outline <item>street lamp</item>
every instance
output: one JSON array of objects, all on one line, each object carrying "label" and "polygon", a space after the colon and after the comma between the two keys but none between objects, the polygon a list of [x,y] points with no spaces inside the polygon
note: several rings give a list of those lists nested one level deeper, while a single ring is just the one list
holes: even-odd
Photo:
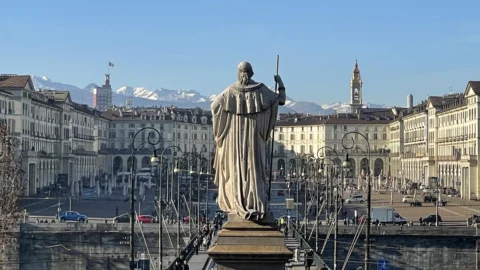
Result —
[{"label": "street lamp", "polygon": [[[156,132],[158,136],[153,137],[151,132],[148,134],[147,141],[151,146],[155,147],[161,140],[161,136],[160,132],[156,129],[151,127],[144,127],[136,132],[133,137],[131,147],[132,147],[131,158],[131,183],[130,189],[131,187],[130,194],[130,269],[132,270],[136,268],[135,261],[134,243],[134,239],[135,231],[134,233],[135,223],[135,212],[134,208],[135,196],[135,137],[141,132],[145,130],[150,130]],[[155,150],[154,151],[152,158],[156,155]],[[150,140],[156,138],[158,139],[155,141]]]},{"label": "street lamp", "polygon": [[355,134],[361,136],[366,142],[368,149],[368,153],[367,182],[368,182],[367,186],[368,190],[367,195],[367,207],[368,207],[367,211],[366,238],[366,243],[364,263],[364,270],[368,270],[369,265],[370,251],[370,240],[371,218],[371,188],[370,171],[371,151],[369,141],[367,137],[363,134],[357,131],[352,131],[345,134],[342,138],[342,144],[343,148],[347,150],[355,148],[358,148],[355,143],[354,138],[350,136],[351,142],[351,146],[346,145],[345,139],[349,140],[349,135]]},{"label": "street lamp", "polygon": [[180,169],[178,167],[178,161],[173,163],[176,164],[174,169],[172,173],[172,179],[174,179],[174,174],[177,174],[177,247],[176,257],[179,258],[181,253],[180,240],[180,226],[181,222],[180,217],[180,178],[178,175],[178,174],[180,171]]},{"label": "street lamp", "polygon": [[[163,192],[162,179],[163,163],[163,157],[166,150],[172,148],[177,149],[180,151],[182,150],[177,146],[173,145],[168,147],[163,150],[160,156],[160,160],[158,162],[158,157],[156,157],[156,150],[154,150],[154,154],[151,159],[151,163],[154,164],[156,163],[159,164],[160,171],[159,173],[158,194],[158,198],[157,202],[158,206],[157,217],[158,215],[159,229],[159,238],[158,242],[159,254],[159,269],[162,269],[163,251],[162,235],[163,233],[163,211],[162,207],[163,197]],[[173,152],[172,154],[172,158],[174,156]],[[167,177],[167,183],[168,181],[168,175]]]},{"label": "street lamp", "polygon": [[344,195],[344,191],[346,184],[346,177],[348,176],[348,172],[350,167],[350,164],[349,157],[348,152],[345,157],[345,159],[343,163],[342,164],[343,169],[342,172],[342,208],[342,212],[343,210]]},{"label": "street lamp", "polygon": [[189,183],[189,207],[188,205],[189,213],[189,221],[188,219],[189,225],[189,236],[192,237],[192,222],[193,222],[191,210],[192,210],[192,188],[192,182],[196,173],[193,169],[193,166],[190,167],[189,176],[190,176]]},{"label": "street lamp", "polygon": [[[320,151],[327,149],[333,152],[337,160],[339,158],[338,154],[334,148],[327,146],[322,146],[324,147],[320,147],[317,151],[317,158],[323,158],[324,155],[326,159],[326,153],[321,157],[319,156]],[[328,182],[329,184],[328,177],[328,169],[327,169],[326,188],[328,197],[327,198],[327,212],[330,208],[329,207],[329,202],[332,203],[334,203],[328,199],[330,199],[332,194],[328,190]],[[331,178],[330,180],[330,187],[332,187]],[[334,163],[332,159],[333,165]],[[322,163],[323,165],[323,162]]]}]

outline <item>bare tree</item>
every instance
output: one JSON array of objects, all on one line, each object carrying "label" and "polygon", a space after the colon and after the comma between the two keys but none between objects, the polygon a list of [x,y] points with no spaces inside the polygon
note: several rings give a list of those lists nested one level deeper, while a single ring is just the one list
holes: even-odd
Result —
[{"label": "bare tree", "polygon": [[0,126],[0,251],[1,249],[1,245],[5,243],[6,237],[6,233],[17,225],[22,213],[19,207],[19,198],[23,190],[21,162],[20,155],[17,154],[15,150],[19,143],[17,138],[9,136],[7,127],[3,122]]}]

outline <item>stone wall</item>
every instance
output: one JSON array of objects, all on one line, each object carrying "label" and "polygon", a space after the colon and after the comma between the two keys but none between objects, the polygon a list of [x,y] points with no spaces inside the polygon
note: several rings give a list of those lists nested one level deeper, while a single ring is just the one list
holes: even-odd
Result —
[{"label": "stone wall", "polygon": [[[480,237],[475,234],[475,228],[457,228],[452,229],[446,228],[423,227],[415,229],[409,229],[405,227],[400,231],[398,225],[394,230],[385,226],[381,228],[372,228],[370,255],[371,259],[371,268],[376,269],[378,260],[386,258],[389,262],[389,270],[401,270],[406,269],[410,270],[439,269],[475,269],[478,258],[476,252],[476,242]],[[338,238],[338,263],[340,270],[343,265],[353,240],[355,232],[355,226],[347,229],[340,228]],[[365,252],[365,228],[364,228],[348,261],[346,269],[355,269],[364,264]],[[333,245],[334,233],[333,230],[321,257],[329,266],[333,267],[334,243]],[[319,254],[329,230],[324,227],[319,230]],[[309,243],[311,247],[315,248],[315,232]]]},{"label": "stone wall", "polygon": [[[129,237],[128,226],[113,226],[107,227],[102,224],[72,226],[68,228],[63,224],[54,224],[42,225],[35,225],[21,226],[20,230],[9,233],[10,243],[6,249],[9,253],[4,255],[4,259],[0,264],[2,270],[64,270],[77,269],[100,270],[111,269],[128,270],[130,258]],[[136,250],[139,256],[142,251],[146,254],[150,253],[152,261],[158,261],[158,226],[144,226],[143,235],[138,229],[134,238]],[[177,246],[177,234],[171,230],[166,235],[165,230],[162,238],[163,244],[163,265],[167,265],[175,259],[175,250]],[[181,234],[180,243],[183,248],[188,240],[187,235]],[[148,248],[145,247],[145,242]]]}]

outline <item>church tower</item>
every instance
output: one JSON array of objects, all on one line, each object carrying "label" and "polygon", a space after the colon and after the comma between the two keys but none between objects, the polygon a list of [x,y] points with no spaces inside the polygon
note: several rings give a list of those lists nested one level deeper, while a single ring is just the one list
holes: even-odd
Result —
[{"label": "church tower", "polygon": [[362,85],[363,85],[357,60],[355,66],[351,79],[351,99],[350,103],[351,113],[358,113],[360,109],[361,110],[363,106],[362,99]]}]

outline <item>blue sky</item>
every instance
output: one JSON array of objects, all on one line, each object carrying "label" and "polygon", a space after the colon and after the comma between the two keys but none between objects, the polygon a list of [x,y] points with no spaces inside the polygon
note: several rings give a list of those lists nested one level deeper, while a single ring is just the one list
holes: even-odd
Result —
[{"label": "blue sky", "polygon": [[201,1],[89,1],[3,1],[0,22],[2,32],[0,73],[32,74],[49,77],[53,80],[83,87],[92,82],[101,83],[109,60],[116,64],[111,71],[112,83],[115,89],[125,85],[151,88],[194,89],[206,95],[219,92],[236,79],[236,66],[241,60],[251,61],[256,74],[254,79],[272,86],[276,55],[280,54],[280,72],[287,87],[287,93],[292,99],[313,101],[322,104],[339,101],[347,102],[349,98],[349,82],[354,63],[358,59],[364,83],[364,101],[380,104],[405,105],[407,93],[413,93],[415,103],[429,95],[441,95],[450,91],[463,92],[468,80],[480,80],[480,33],[478,29],[480,1],[416,0],[394,1],[377,0],[363,1],[248,1],[205,0]]}]

